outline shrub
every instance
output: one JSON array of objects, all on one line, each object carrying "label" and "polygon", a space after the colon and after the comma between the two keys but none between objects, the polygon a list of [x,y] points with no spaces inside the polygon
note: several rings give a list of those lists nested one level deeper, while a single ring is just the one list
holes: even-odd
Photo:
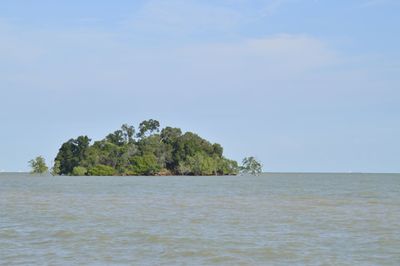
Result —
[{"label": "shrub", "polygon": [[153,175],[159,172],[160,170],[160,166],[158,165],[156,156],[153,154],[145,154],[147,155],[139,156],[134,156],[131,161],[132,165],[131,170],[137,175]]},{"label": "shrub", "polygon": [[88,170],[88,174],[92,176],[112,176],[116,174],[116,170],[112,167],[105,165],[101,165],[101,164],[93,167]]},{"label": "shrub", "polygon": [[73,176],[82,176],[86,175],[87,171],[87,169],[86,168],[81,166],[76,166],[78,167],[74,167],[72,173]]}]

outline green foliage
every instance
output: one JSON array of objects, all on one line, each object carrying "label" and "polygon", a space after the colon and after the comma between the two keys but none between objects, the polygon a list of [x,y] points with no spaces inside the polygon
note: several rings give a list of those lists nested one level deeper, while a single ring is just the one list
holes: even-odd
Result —
[{"label": "green foliage", "polygon": [[146,120],[140,123],[139,128],[139,132],[137,136],[140,138],[147,137],[145,136],[150,134],[150,135],[155,132],[159,132],[160,123],[156,120],[151,119],[147,120]]},{"label": "green foliage", "polygon": [[239,167],[237,162],[233,160],[229,160],[224,158],[221,158],[218,162],[217,171],[219,175],[235,175],[239,173]]},{"label": "green foliage", "polygon": [[242,162],[243,165],[240,168],[242,173],[246,174],[257,175],[261,173],[262,171],[262,164],[253,157],[245,157]]},{"label": "green foliage", "polygon": [[60,162],[56,160],[53,167],[52,166],[51,173],[54,177],[55,176],[60,174]]},{"label": "green foliage", "polygon": [[116,168],[121,158],[121,154],[124,147],[113,143],[106,140],[97,141],[87,150],[85,159],[81,163],[81,165],[90,168],[95,166],[99,164],[106,165]]},{"label": "green foliage", "polygon": [[168,144],[172,144],[176,142],[178,138],[182,135],[182,133],[181,129],[177,128],[167,127],[163,129],[162,130],[160,136],[163,143]]},{"label": "green foliage", "polygon": [[182,131],[178,128],[167,127],[163,129],[162,130],[160,135],[161,141],[163,144],[163,148],[161,157],[163,158],[164,162],[165,163],[161,165],[166,168],[174,171],[177,167],[177,163],[174,158],[174,153],[177,141],[182,135]]},{"label": "green foliage", "polygon": [[134,127],[127,124],[123,124],[120,130],[117,130],[107,135],[105,140],[113,144],[120,146],[134,142],[134,138],[133,137],[135,133],[135,129]]},{"label": "green foliage", "polygon": [[193,156],[189,156],[186,160],[185,162],[186,166],[189,170],[189,172],[185,174],[198,175],[215,175],[217,172],[217,161],[212,159],[212,158],[207,155],[203,153],[198,152]]},{"label": "green foliage", "polygon": [[102,140],[96,141],[90,146],[90,139],[85,136],[81,136],[76,139],[71,139],[62,145],[55,159],[53,174],[70,175],[164,175],[168,174],[183,175],[230,175],[239,173],[237,162],[229,160],[223,157],[223,147],[219,144],[210,142],[191,132],[182,133],[181,129],[169,127],[159,130],[160,125],[158,121],[152,119],[141,122],[135,139],[135,128],[126,124],[122,125],[120,129],[109,134]]},{"label": "green foliage", "polygon": [[203,152],[198,152],[193,156],[189,156],[183,161],[179,162],[178,169],[177,173],[184,175],[236,175],[238,172],[238,165],[236,161],[229,160],[225,158],[221,157],[215,157],[217,156],[212,157],[208,155]]},{"label": "green foliage", "polygon": [[91,167],[88,171],[88,174],[92,176],[112,176],[116,174],[116,170],[112,167],[105,165],[100,165],[102,164],[98,165],[97,165],[92,168]]},{"label": "green foliage", "polygon": [[214,149],[211,143],[203,139],[196,134],[191,132],[187,132],[175,140],[177,141],[173,144],[174,149],[173,154],[173,162],[172,167],[174,168],[179,165],[180,162],[187,161],[189,157],[193,157],[197,153],[202,152],[210,156],[214,155]]},{"label": "green foliage", "polygon": [[84,167],[80,166],[77,166],[73,168],[72,175],[75,176],[82,176],[86,175],[87,171],[88,170]]},{"label": "green foliage", "polygon": [[106,136],[106,140],[111,143],[115,145],[121,146],[125,143],[124,138],[124,136],[122,130],[117,130],[113,133],[110,133],[110,134]]},{"label": "green foliage", "polygon": [[45,162],[45,159],[41,156],[37,156],[36,158],[31,160],[28,162],[32,170],[31,171],[32,174],[42,174],[47,172],[48,170],[48,168]]},{"label": "green foliage", "polygon": [[223,153],[223,149],[221,145],[217,143],[216,143],[212,145],[213,149],[213,153],[219,157],[222,157]]},{"label": "green foliage", "polygon": [[62,145],[54,161],[59,163],[59,174],[64,175],[68,175],[72,173],[74,167],[79,166],[79,163],[85,158],[85,154],[88,148],[90,143],[90,139],[86,136],[80,136],[76,139],[71,139],[63,144]]},{"label": "green foliage", "polygon": [[132,173],[136,175],[154,175],[159,172],[161,168],[157,162],[157,157],[153,154],[145,154],[147,155],[139,156],[134,156],[131,160],[132,165],[131,168]]},{"label": "green foliage", "polygon": [[135,128],[134,127],[127,124],[123,124],[121,127],[121,130],[124,138],[124,142],[127,143],[133,143],[134,141],[133,137],[134,137],[135,132]]}]

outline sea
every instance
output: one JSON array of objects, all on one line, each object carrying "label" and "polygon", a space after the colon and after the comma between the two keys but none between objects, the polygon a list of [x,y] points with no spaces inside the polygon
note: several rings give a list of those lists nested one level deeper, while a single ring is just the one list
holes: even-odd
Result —
[{"label": "sea", "polygon": [[0,178],[0,265],[330,265],[400,265],[400,174],[320,173],[269,173],[258,176],[178,176],[156,177],[97,177],[35,176],[27,174],[13,174],[1,173]]}]

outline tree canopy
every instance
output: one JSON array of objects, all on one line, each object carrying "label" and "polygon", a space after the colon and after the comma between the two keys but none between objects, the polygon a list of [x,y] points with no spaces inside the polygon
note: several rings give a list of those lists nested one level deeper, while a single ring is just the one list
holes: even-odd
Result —
[{"label": "tree canopy", "polygon": [[172,127],[166,127],[160,130],[160,123],[156,120],[150,119],[140,123],[137,134],[133,126],[125,124],[119,129],[107,135],[104,139],[92,142],[87,136],[80,136],[75,139],[71,139],[62,144],[56,157],[52,173],[63,175],[92,175],[96,176],[109,175],[235,175],[240,170],[236,161],[227,159],[223,155],[223,147],[219,144],[210,142],[191,132],[183,133],[181,129]]},{"label": "tree canopy", "polygon": [[262,171],[262,164],[253,157],[252,156],[250,157],[245,157],[242,162],[242,166],[240,167],[240,171],[245,174],[257,175],[261,173]]},{"label": "tree canopy", "polygon": [[36,158],[31,160],[28,162],[31,168],[31,173],[34,174],[42,174],[47,172],[48,170],[48,168],[45,162],[45,159],[41,156],[37,156]]}]

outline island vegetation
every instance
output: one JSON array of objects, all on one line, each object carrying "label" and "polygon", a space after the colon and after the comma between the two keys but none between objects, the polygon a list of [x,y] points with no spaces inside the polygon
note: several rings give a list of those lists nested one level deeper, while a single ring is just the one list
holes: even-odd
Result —
[{"label": "island vegetation", "polygon": [[31,173],[34,174],[43,174],[48,172],[48,168],[45,162],[45,159],[41,156],[37,156],[36,158],[31,160],[28,162],[31,168]]},{"label": "island vegetation", "polygon": [[235,175],[239,173],[240,169],[237,162],[224,157],[223,148],[220,144],[210,142],[191,132],[183,133],[180,128],[166,127],[160,130],[160,123],[156,120],[150,119],[140,123],[137,132],[133,126],[125,124],[119,129],[107,135],[104,139],[91,143],[91,139],[87,136],[79,136],[62,144],[56,157],[52,171],[53,175],[100,176],[108,176],[119,175],[123,176],[138,175]]},{"label": "island vegetation", "polygon": [[[223,149],[221,145],[216,143],[213,144],[194,133],[190,132],[182,133],[182,129],[169,127],[164,128],[160,131],[160,123],[156,120],[151,119],[141,122],[136,133],[134,126],[122,125],[120,129],[109,134],[103,139],[91,144],[91,140],[86,136],[80,136],[63,143],[59,150],[50,173],[54,175],[92,176],[139,175],[235,175],[239,173],[257,175],[262,172],[262,164],[253,157],[245,157],[240,167],[236,161],[228,159],[223,156]],[[48,168],[42,155],[29,161],[32,174],[41,174],[48,173]]]},{"label": "island vegetation", "polygon": [[242,166],[240,168],[240,172],[244,174],[257,175],[261,174],[262,172],[262,165],[255,157],[251,156],[252,157],[245,157],[242,162]]}]

